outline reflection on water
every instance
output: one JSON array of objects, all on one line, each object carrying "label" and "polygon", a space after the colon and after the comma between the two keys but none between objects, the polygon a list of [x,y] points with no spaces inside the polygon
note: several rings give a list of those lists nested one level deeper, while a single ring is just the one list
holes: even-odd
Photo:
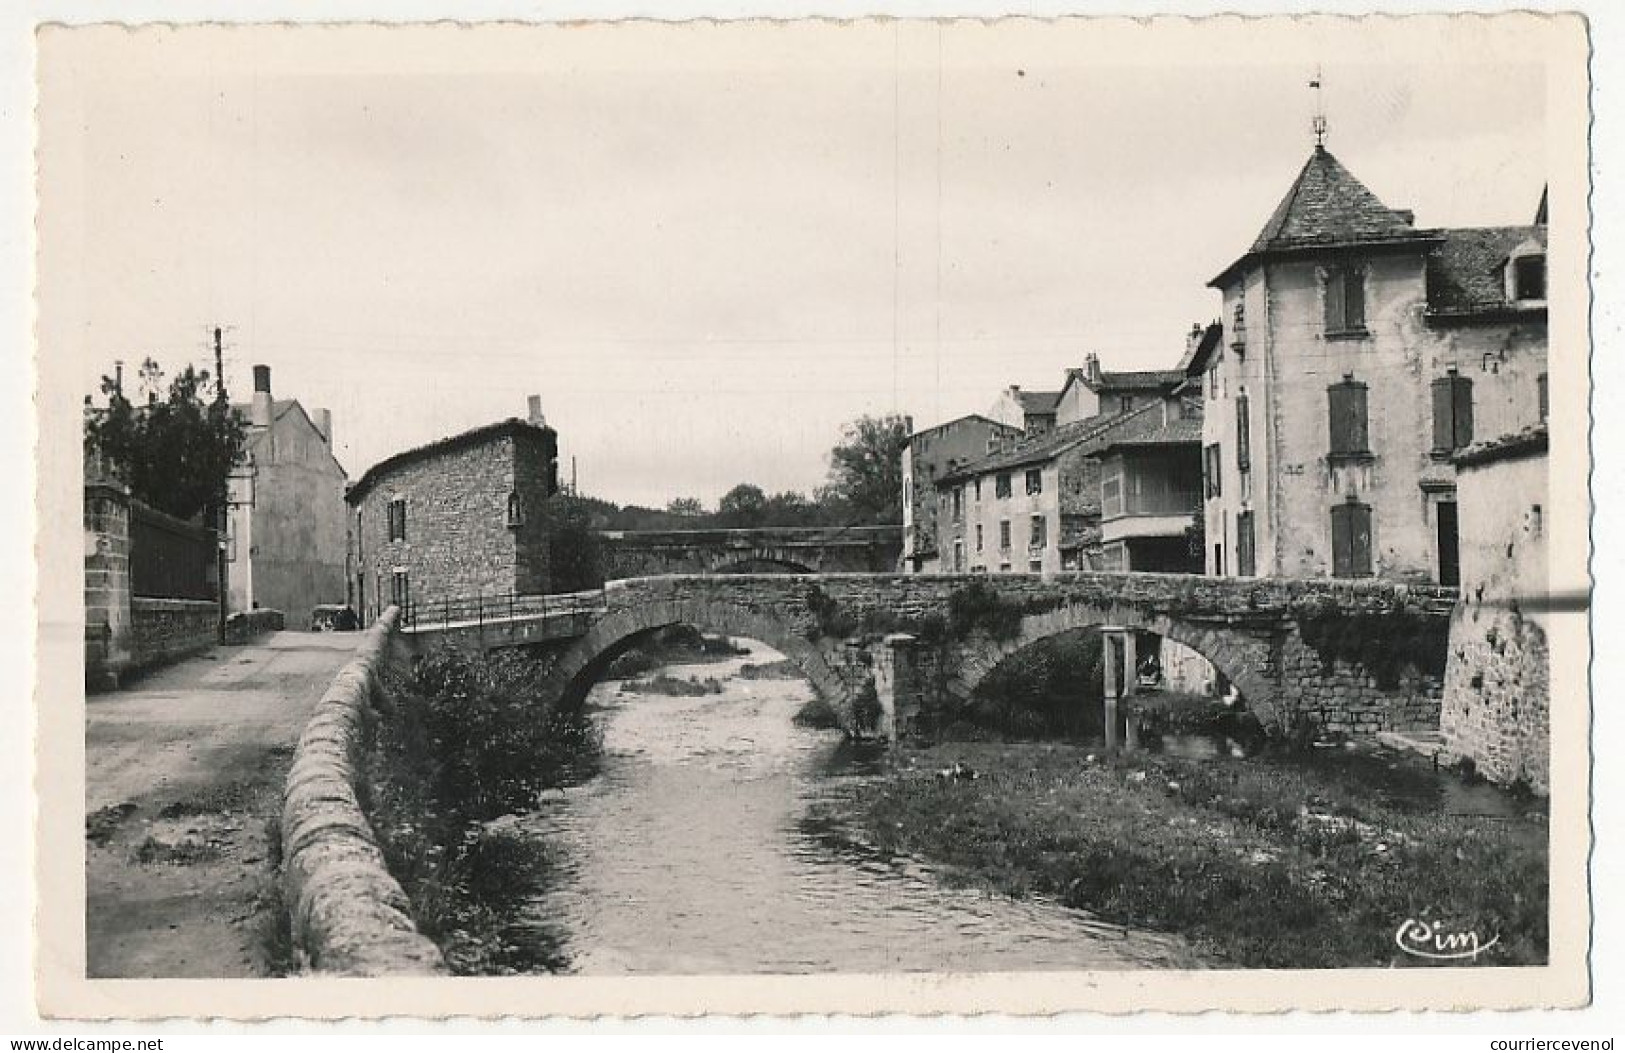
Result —
[{"label": "reflection on water", "polygon": [[572,971],[584,973],[685,973],[963,971],[1170,967],[1192,963],[1186,948],[1171,937],[1128,931],[1052,904],[1019,901],[944,885],[927,868],[865,848],[810,814],[812,806],[844,781],[869,777],[884,769],[885,751],[875,744],[845,742],[839,733],[798,728],[790,718],[811,696],[811,686],[800,680],[746,680],[731,676],[744,661],[764,662],[778,656],[756,644],[750,657],[670,672],[721,679],[723,694],[688,698],[619,694],[616,682],[600,684],[591,697],[605,728],[602,774],[543,803],[526,825],[548,842],[559,867],[526,912],[533,941],[560,947]]}]

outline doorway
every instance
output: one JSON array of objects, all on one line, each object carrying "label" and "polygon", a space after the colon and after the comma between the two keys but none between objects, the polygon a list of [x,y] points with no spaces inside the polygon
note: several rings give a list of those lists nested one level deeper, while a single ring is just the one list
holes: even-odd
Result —
[{"label": "doorway", "polygon": [[1456,501],[1436,503],[1436,516],[1438,543],[1438,568],[1439,584],[1449,586],[1458,586],[1460,581],[1458,521]]}]

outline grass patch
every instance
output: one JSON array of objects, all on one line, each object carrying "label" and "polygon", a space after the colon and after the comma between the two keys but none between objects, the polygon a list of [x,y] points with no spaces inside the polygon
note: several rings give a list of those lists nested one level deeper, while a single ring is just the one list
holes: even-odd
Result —
[{"label": "grass patch", "polygon": [[737,675],[740,679],[751,680],[782,680],[803,679],[805,674],[789,659],[780,659],[775,661],[762,664],[746,663],[741,666]]},{"label": "grass patch", "polygon": [[800,707],[792,717],[792,723],[800,727],[818,729],[839,729],[841,725],[839,715],[832,705],[820,698],[814,698]]},{"label": "grass patch", "polygon": [[236,781],[217,786],[213,786],[193,796],[165,805],[158,813],[159,819],[174,819],[201,815],[220,814],[243,809],[253,800],[262,783]]},{"label": "grass patch", "polygon": [[166,842],[148,835],[135,850],[131,858],[140,865],[156,865],[189,866],[217,859],[221,853],[220,847],[212,843],[188,839],[177,842]]},{"label": "grass patch", "polygon": [[685,679],[661,674],[645,680],[629,680],[622,683],[621,690],[628,693],[680,697],[695,697],[722,693],[723,685],[714,678],[698,679],[693,677]]},{"label": "grass patch", "polygon": [[[1244,967],[1314,968],[1429,964],[1396,948],[1395,933],[1407,919],[1430,920],[1500,939],[1476,964],[1527,965],[1546,961],[1548,884],[1545,822],[1537,813],[1495,817],[1446,814],[1434,798],[1373,789],[1377,769],[1387,785],[1433,773],[1399,774],[1371,758],[1345,755],[1196,761],[1144,754],[1090,762],[1084,748],[1053,744],[958,743],[933,747],[914,758],[922,772],[899,773],[863,790],[850,803],[878,847],[945,864],[958,879],[1018,896],[1042,895],[1120,923],[1180,933],[1216,960]],[[978,780],[938,780],[925,773],[961,759],[983,775]]]},{"label": "grass patch", "polygon": [[138,810],[138,805],[127,801],[116,805],[102,807],[88,814],[86,818],[86,838],[94,844],[104,844],[111,838],[123,821]]}]

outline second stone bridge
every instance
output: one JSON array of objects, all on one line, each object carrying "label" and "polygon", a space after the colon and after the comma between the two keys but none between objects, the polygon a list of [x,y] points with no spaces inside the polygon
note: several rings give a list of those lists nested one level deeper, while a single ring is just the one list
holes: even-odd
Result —
[{"label": "second stone bridge", "polygon": [[852,726],[858,722],[856,701],[872,687],[882,713],[879,732],[905,736],[921,717],[951,711],[1005,658],[1051,636],[1088,629],[1143,629],[1176,641],[1201,654],[1240,690],[1249,708],[1272,733],[1304,725],[1363,733],[1437,728],[1453,589],[1372,581],[1249,579],[1139,573],[1074,573],[1055,575],[909,575],[887,574],[668,576],[614,581],[592,603],[580,598],[547,611],[469,625],[417,625],[404,634],[417,651],[440,643],[485,648],[525,646],[551,655],[550,687],[566,703],[579,702],[616,657],[664,628],[684,623],[706,631],[758,640],[783,653]]}]

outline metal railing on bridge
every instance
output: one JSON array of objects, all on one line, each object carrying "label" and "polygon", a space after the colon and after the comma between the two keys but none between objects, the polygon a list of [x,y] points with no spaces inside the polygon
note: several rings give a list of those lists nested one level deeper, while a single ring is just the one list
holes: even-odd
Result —
[{"label": "metal railing on bridge", "polygon": [[437,628],[479,627],[524,619],[599,613],[608,608],[605,589],[601,588],[580,592],[552,594],[524,594],[512,592],[462,597],[410,601],[402,606],[400,626],[407,630]]}]

